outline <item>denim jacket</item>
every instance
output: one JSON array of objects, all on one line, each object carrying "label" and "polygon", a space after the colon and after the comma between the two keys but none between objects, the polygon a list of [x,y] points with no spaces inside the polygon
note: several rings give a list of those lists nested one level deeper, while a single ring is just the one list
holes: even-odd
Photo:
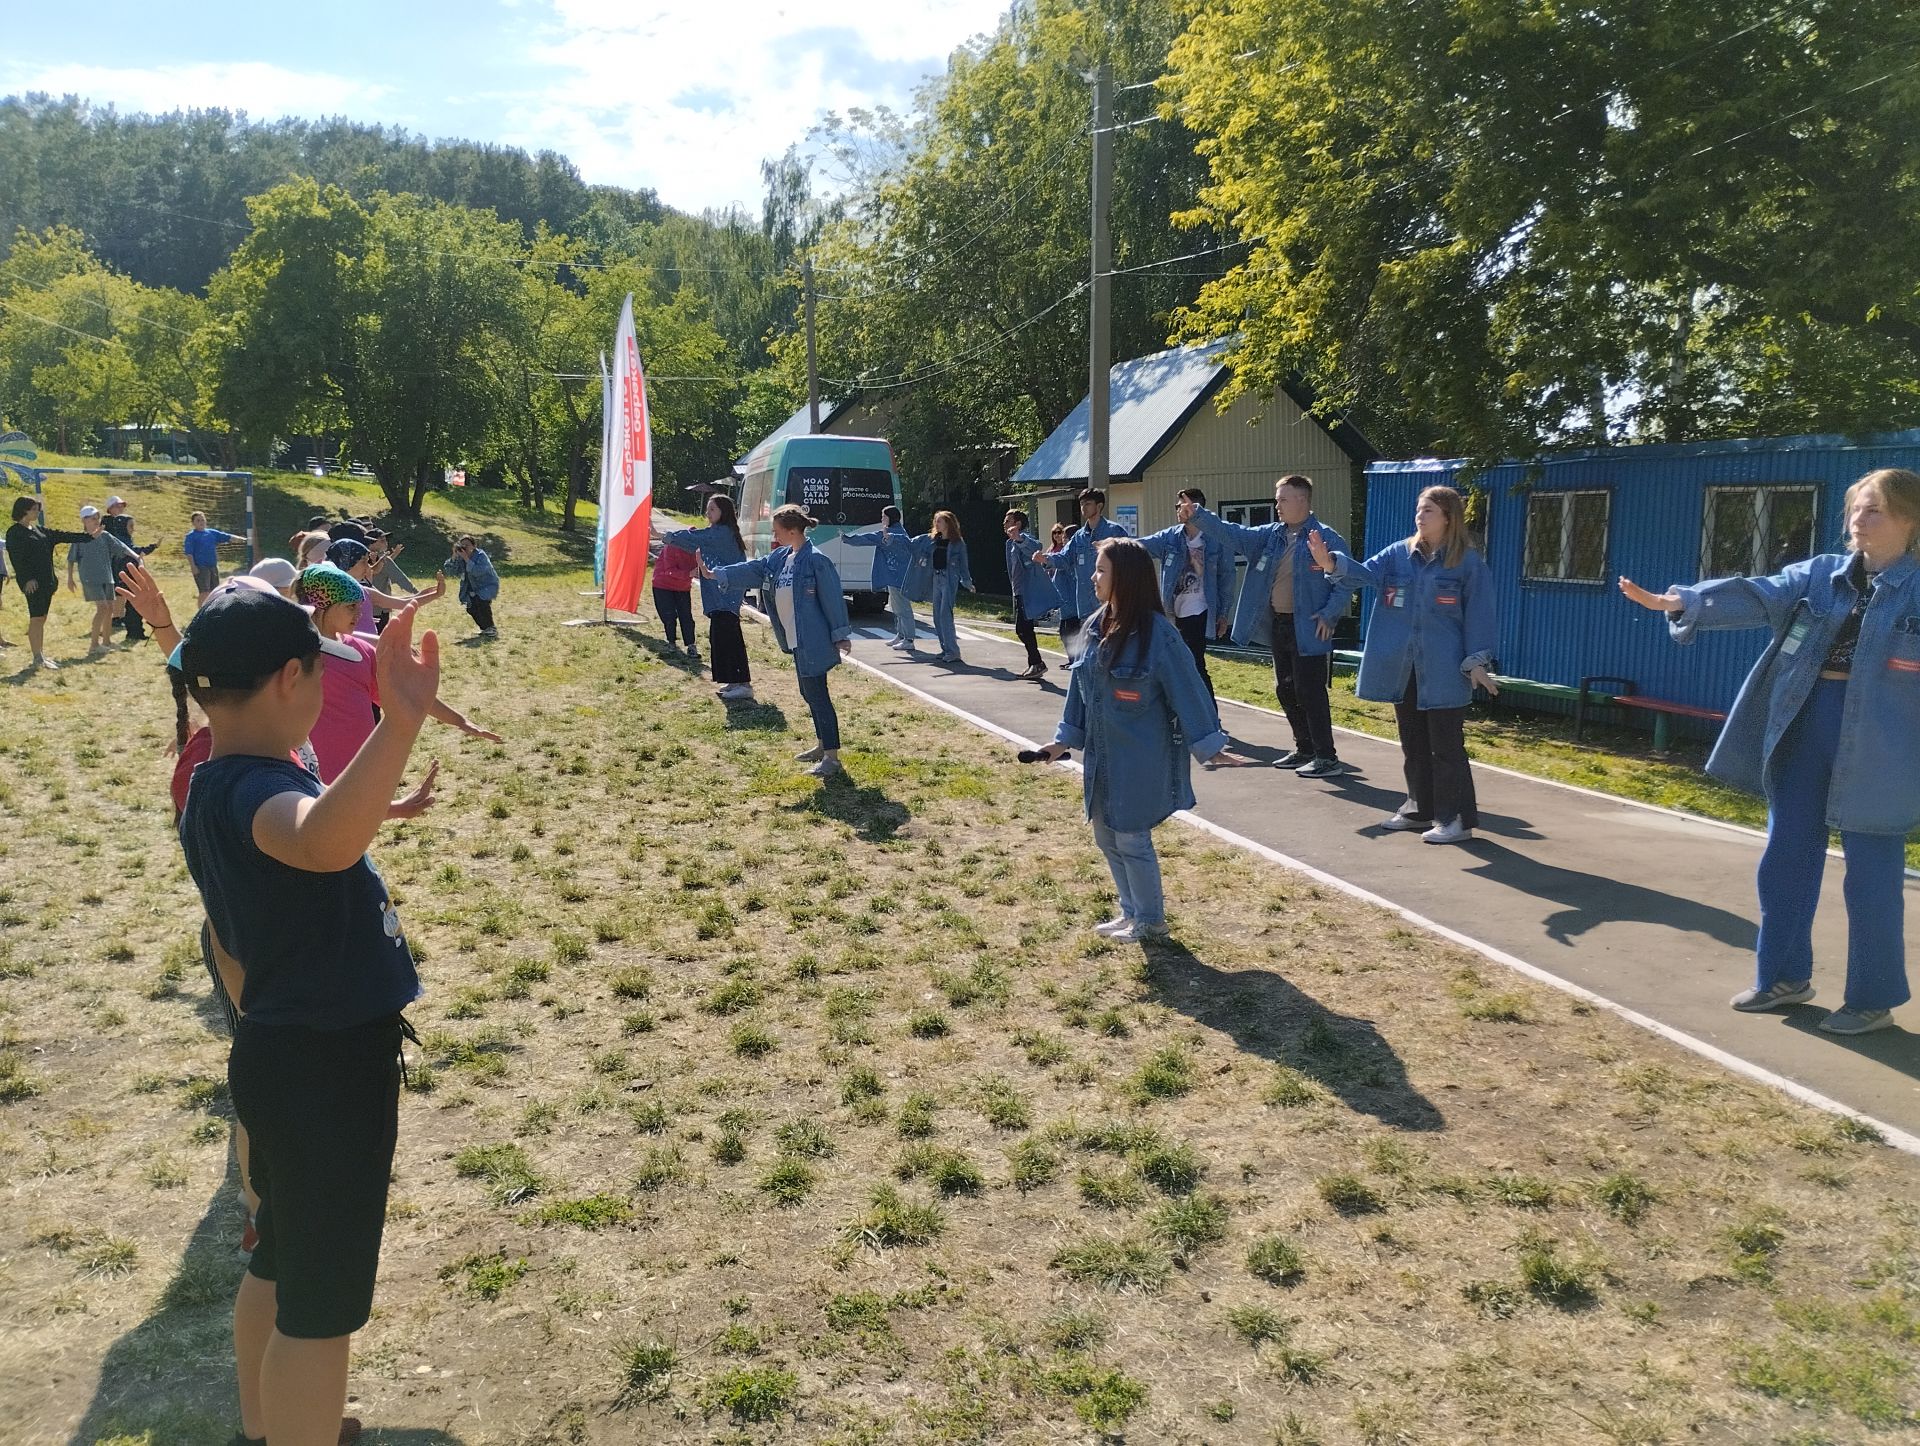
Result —
[{"label": "denim jacket", "polygon": [[462,559],[457,555],[449,558],[439,570],[460,579],[459,602],[464,606],[476,600],[490,601],[498,597],[500,589],[500,579],[486,553],[476,548],[470,559]]},{"label": "denim jacket", "polygon": [[1255,527],[1226,522],[1206,508],[1199,508],[1192,517],[1196,525],[1249,560],[1234,615],[1231,637],[1235,645],[1272,644],[1271,590],[1274,572],[1284,551],[1292,550],[1295,651],[1308,656],[1329,654],[1333,649],[1332,641],[1318,638],[1316,619],[1333,626],[1346,614],[1354,582],[1316,571],[1305,540],[1307,532],[1317,530],[1330,550],[1344,552],[1347,546],[1339,534],[1311,514],[1289,539],[1287,527],[1278,522]]},{"label": "denim jacket", "polygon": [[950,607],[961,586],[971,587],[973,583],[964,539],[949,542],[946,570],[937,573],[933,565],[933,554],[936,539],[929,533],[910,538],[911,561],[904,586],[910,601],[920,603],[933,602],[936,588],[943,589],[943,599]]},{"label": "denim jacket", "polygon": [[909,536],[903,526],[894,526],[841,534],[840,541],[848,546],[877,548],[872,580],[875,589],[899,589],[904,587],[912,560]]},{"label": "denim jacket", "polygon": [[1037,620],[1060,607],[1059,595],[1046,570],[1032,561],[1035,552],[1041,550],[1041,545],[1032,534],[1024,530],[1005,544],[1006,562],[1012,595],[1017,599],[1026,618]]},{"label": "denim jacket", "polygon": [[[1706,767],[1711,775],[1750,792],[1765,796],[1775,750],[1811,695],[1832,643],[1859,595],[1850,574],[1853,554],[1825,554],[1797,563],[1770,577],[1736,577],[1678,588],[1683,610],[1668,617],[1671,636],[1688,643],[1698,629],[1769,628],[1774,637],[1743,685]],[[1827,823],[1836,830],[1904,836],[1920,826],[1920,561],[1905,555],[1869,584],[1874,590],[1863,617],[1846,690],[1841,737],[1828,794]]]},{"label": "denim jacket", "polygon": [[1335,576],[1360,586],[1378,586],[1381,596],[1370,617],[1356,688],[1360,699],[1398,703],[1404,696],[1410,675],[1416,683],[1420,709],[1466,707],[1472,699],[1472,685],[1466,676],[1474,667],[1489,667],[1497,640],[1497,616],[1491,576],[1478,550],[1469,547],[1456,567],[1418,551],[1405,538],[1359,563],[1341,551],[1335,554]]},{"label": "denim jacket", "polygon": [[[710,525],[699,529],[681,529],[666,533],[661,540],[663,545],[676,547],[704,556],[709,566],[716,570],[743,560],[744,553],[731,528],[719,525]],[[709,617],[720,612],[739,613],[741,600],[737,593],[731,593],[716,582],[702,578],[700,584],[703,615]]]},{"label": "denim jacket", "polygon": [[[757,584],[765,593],[770,621],[781,648],[794,656],[796,671],[805,676],[822,676],[841,661],[836,643],[850,637],[852,630],[839,576],[831,560],[806,541],[796,548],[778,547],[766,557],[717,568],[714,581],[735,594]],[[787,637],[772,596],[781,578],[789,576],[793,590],[796,638]]]},{"label": "denim jacket", "polygon": [[[1041,565],[1053,574],[1068,616],[1083,618],[1090,616],[1099,605],[1094,591],[1093,573],[1098,544],[1109,538],[1129,536],[1126,529],[1110,519],[1103,519],[1090,528],[1084,525],[1070,537],[1060,550],[1045,554]],[[1067,586],[1071,580],[1071,595]]]},{"label": "denim jacket", "polygon": [[1083,794],[1087,814],[1118,833],[1148,831],[1175,811],[1194,806],[1189,757],[1205,761],[1226,747],[1228,741],[1190,652],[1171,620],[1155,613],[1145,639],[1130,640],[1121,657],[1110,661],[1097,641],[1100,612],[1086,622],[1088,644],[1069,668],[1069,692],[1054,742],[1083,750]]},{"label": "denim jacket", "polygon": [[[1219,539],[1202,532],[1203,556],[1201,579],[1209,619],[1215,622],[1228,616],[1234,584],[1234,568],[1230,548]],[[1174,616],[1174,600],[1179,581],[1185,570],[1189,541],[1184,524],[1176,524],[1139,540],[1160,565],[1162,604],[1169,617]]]}]

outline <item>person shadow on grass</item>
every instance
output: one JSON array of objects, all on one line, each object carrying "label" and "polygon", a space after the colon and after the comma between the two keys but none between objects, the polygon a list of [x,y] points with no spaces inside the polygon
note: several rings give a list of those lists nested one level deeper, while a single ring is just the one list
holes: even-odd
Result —
[{"label": "person shadow on grass", "polygon": [[856,785],[845,773],[829,776],[820,788],[801,801],[784,806],[788,813],[810,813],[832,818],[849,825],[864,842],[885,842],[893,839],[912,818],[909,809],[879,788]]},{"label": "person shadow on grass", "polygon": [[1372,1020],[1334,1012],[1271,967],[1229,971],[1210,966],[1183,943],[1171,938],[1153,942],[1147,949],[1147,981],[1161,1001],[1203,1025],[1227,1034],[1242,1051],[1291,1068],[1354,1110],[1402,1131],[1438,1131],[1446,1126],[1441,1110],[1411,1083],[1404,1063]]}]

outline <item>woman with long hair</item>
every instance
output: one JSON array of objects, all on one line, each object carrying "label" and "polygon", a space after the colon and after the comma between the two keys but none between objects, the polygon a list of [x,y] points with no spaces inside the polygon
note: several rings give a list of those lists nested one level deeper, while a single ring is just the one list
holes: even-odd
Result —
[{"label": "woman with long hair", "polygon": [[1773,637],[1743,685],[1706,767],[1709,774],[1768,800],[1768,833],[1756,878],[1761,916],[1754,985],[1731,998],[1734,1010],[1758,1012],[1804,1003],[1814,996],[1812,932],[1831,829],[1839,832],[1845,861],[1848,955],[1843,1006],[1820,1021],[1822,1031],[1851,1036],[1893,1027],[1892,1010],[1910,999],[1904,952],[1904,843],[1920,823],[1920,473],[1880,468],[1861,477],[1845,494],[1847,549],[1795,562],[1771,577],[1729,577],[1653,593],[1622,576],[1618,587],[1629,600],[1666,615],[1672,639],[1687,644],[1699,629],[1767,628]]},{"label": "woman with long hair", "polygon": [[[701,584],[701,605],[709,625],[710,672],[712,681],[719,686],[719,697],[728,704],[754,701],[750,667],[740,621],[741,596],[717,585],[703,572]],[[675,546],[705,559],[710,569],[741,563],[747,555],[733,500],[721,493],[710,494],[705,510],[708,526],[697,529],[681,529],[666,533],[661,540],[664,546]]]},{"label": "woman with long hair", "polygon": [[1356,686],[1358,698],[1394,704],[1409,798],[1380,825],[1388,831],[1421,831],[1426,843],[1445,844],[1471,841],[1477,822],[1477,800],[1464,739],[1464,721],[1476,685],[1495,695],[1499,687],[1488,671],[1497,641],[1497,617],[1490,573],[1469,534],[1463,497],[1452,487],[1425,488],[1417,498],[1413,533],[1360,562],[1327,544],[1317,529],[1306,537],[1313,562],[1337,581],[1378,588],[1380,596],[1370,621]]},{"label": "woman with long hair", "polygon": [[912,601],[929,601],[940,649],[938,661],[953,665],[961,662],[953,609],[959,589],[974,590],[967,550],[957,515],[946,509],[933,514],[930,532],[911,539],[913,562],[908,576],[907,591]]},{"label": "woman with long hair", "polygon": [[1189,756],[1209,764],[1241,765],[1248,761],[1228,751],[1215,706],[1201,680],[1190,650],[1162,609],[1157,566],[1144,547],[1132,538],[1108,538],[1099,544],[1093,574],[1094,613],[1083,622],[1084,647],[1069,666],[1069,689],[1057,736],[1040,754],[1055,761],[1076,747],[1083,751],[1083,798],[1096,843],[1107,861],[1119,898],[1119,913],[1095,929],[1120,942],[1143,941],[1168,934],[1160,872],[1150,830],[1174,812],[1194,805]]}]

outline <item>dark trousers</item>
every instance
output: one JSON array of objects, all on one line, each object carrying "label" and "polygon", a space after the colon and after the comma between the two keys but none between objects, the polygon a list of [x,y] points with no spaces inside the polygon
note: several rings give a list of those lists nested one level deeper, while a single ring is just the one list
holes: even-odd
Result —
[{"label": "dark trousers", "polygon": [[691,591],[655,587],[653,592],[656,610],[664,625],[666,642],[671,646],[676,640],[676,627],[684,631],[686,649],[695,650],[696,644]]},{"label": "dark trousers", "polygon": [[710,670],[712,681],[727,685],[751,683],[750,668],[738,612],[721,611],[709,614]]},{"label": "dark trousers", "polygon": [[1303,655],[1298,651],[1292,614],[1272,614],[1272,652],[1275,675],[1276,696],[1292,731],[1295,749],[1317,758],[1338,759],[1329,696],[1332,654]]},{"label": "dark trousers", "polygon": [[477,598],[467,603],[466,609],[477,626],[483,630],[491,630],[495,627],[491,600]]},{"label": "dark trousers", "polygon": [[1211,631],[1211,613],[1204,612],[1196,615],[1174,618],[1176,626],[1191,652],[1198,670],[1210,696],[1214,696],[1214,689],[1206,661],[1207,647]]},{"label": "dark trousers", "polygon": [[1082,618],[1075,616],[1069,616],[1063,613],[1059,622],[1058,631],[1061,642],[1064,646],[1079,632],[1082,625]]},{"label": "dark trousers", "polygon": [[1015,624],[1016,634],[1025,647],[1029,668],[1044,667],[1044,661],[1037,644],[1035,623],[1025,612],[1020,600],[1016,597],[1015,602]]},{"label": "dark trousers", "polygon": [[[125,638],[129,641],[143,640],[146,636],[144,621],[138,611],[129,604],[124,609]],[[116,585],[125,586],[124,574],[117,574]]]},{"label": "dark trousers", "polygon": [[841,745],[838,718],[829,690],[829,673],[816,675],[798,674],[799,690],[809,709],[819,744],[827,751],[837,751]]},{"label": "dark trousers", "polygon": [[1464,740],[1465,707],[1420,709],[1416,679],[1410,677],[1404,697],[1394,705],[1408,790],[1415,807],[1410,816],[1421,821],[1447,822],[1457,817],[1465,827],[1477,827],[1477,800]]}]

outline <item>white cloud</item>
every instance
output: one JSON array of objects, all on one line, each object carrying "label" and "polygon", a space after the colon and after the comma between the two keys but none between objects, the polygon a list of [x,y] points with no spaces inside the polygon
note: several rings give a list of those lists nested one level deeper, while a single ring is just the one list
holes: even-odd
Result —
[{"label": "white cloud", "polygon": [[884,104],[903,109],[921,80],[942,70],[947,56],[970,37],[995,26],[1008,0],[845,0],[833,7],[807,7],[785,0],[724,0],[676,4],[637,13],[631,0],[547,0],[548,17],[537,31],[528,59],[558,73],[540,92],[502,97],[502,140],[567,153],[589,181],[656,188],[664,202],[685,209],[734,204],[756,207],[760,193],[759,163],[799,141],[823,113]]},{"label": "white cloud", "polygon": [[313,117],[340,114],[366,115],[395,89],[355,77],[289,68],[266,62],[188,62],[157,67],[120,67],[77,63],[41,65],[24,62],[0,63],[0,93],[44,92],[57,96],[75,94],[101,106],[111,104],[123,112],[165,113],[177,109],[216,107],[244,111],[255,118],[268,119],[286,115]]}]

